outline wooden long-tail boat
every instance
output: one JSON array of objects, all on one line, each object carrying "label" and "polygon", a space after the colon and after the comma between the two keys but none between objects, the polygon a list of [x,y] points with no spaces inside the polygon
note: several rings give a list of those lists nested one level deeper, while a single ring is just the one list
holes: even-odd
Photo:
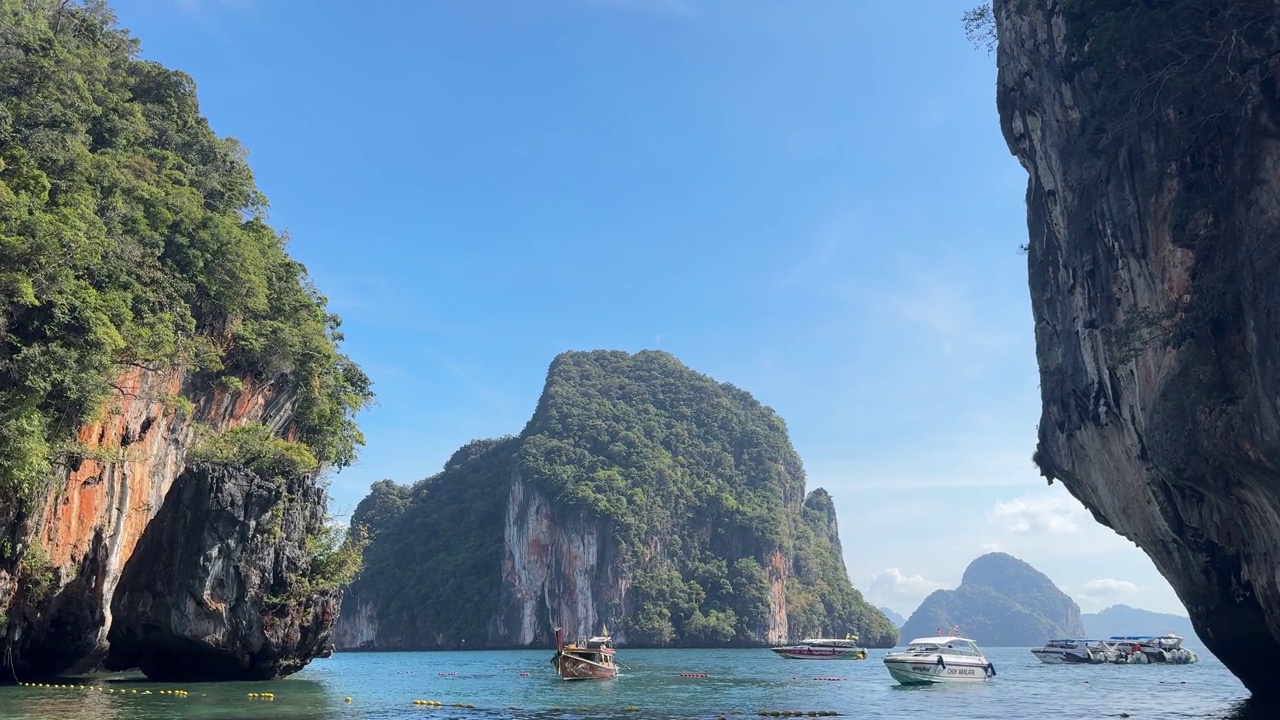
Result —
[{"label": "wooden long-tail boat", "polygon": [[565,680],[598,679],[608,679],[616,677],[619,671],[611,638],[606,629],[602,627],[601,635],[587,638],[583,637],[574,642],[565,644],[563,628],[555,628],[557,649],[550,661],[558,676]]}]

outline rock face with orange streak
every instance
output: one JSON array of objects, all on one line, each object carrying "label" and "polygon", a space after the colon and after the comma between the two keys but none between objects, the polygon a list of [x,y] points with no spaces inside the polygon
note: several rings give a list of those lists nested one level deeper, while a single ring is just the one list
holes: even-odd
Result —
[{"label": "rock face with orange streak", "polygon": [[242,390],[219,389],[202,377],[184,373],[133,369],[119,378],[115,397],[104,404],[104,419],[82,428],[78,436],[89,453],[63,467],[61,486],[51,493],[41,515],[19,523],[10,533],[31,545],[27,562],[37,562],[47,583],[17,596],[11,570],[0,569],[0,607],[9,607],[13,670],[21,676],[42,676],[91,670],[103,660],[111,620],[110,601],[120,576],[143,533],[160,508],[195,437],[197,425],[219,430],[256,421],[283,432],[294,412],[295,392],[284,384],[244,381]]},{"label": "rock face with orange streak", "polygon": [[306,581],[311,567],[306,542],[324,525],[327,501],[323,492],[308,475],[267,479],[246,468],[198,464],[182,473],[137,545],[114,594],[106,668],[116,670],[138,667],[152,680],[191,681],[272,679],[295,672],[328,646],[329,631],[338,613],[338,590],[312,591]]}]

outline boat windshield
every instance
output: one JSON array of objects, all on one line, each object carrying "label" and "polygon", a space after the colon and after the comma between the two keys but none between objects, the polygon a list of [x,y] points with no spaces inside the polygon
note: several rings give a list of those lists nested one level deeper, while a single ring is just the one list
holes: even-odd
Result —
[{"label": "boat windshield", "polygon": [[906,646],[906,651],[911,652],[929,653],[940,652],[944,655],[970,655],[979,656],[983,653],[971,642],[959,638],[943,643],[912,643]]},{"label": "boat windshield", "polygon": [[907,647],[907,652],[914,653],[939,653],[955,655],[980,656],[981,652],[971,641],[960,639],[951,639],[944,643],[932,642],[912,643]]},{"label": "boat windshield", "polygon": [[856,638],[841,639],[825,638],[806,638],[801,641],[802,645],[817,646],[850,646],[856,644]]},{"label": "boat windshield", "polygon": [[1056,640],[1050,640],[1046,645],[1046,647],[1053,648],[1074,649],[1089,641],[1066,639],[1060,639]]}]

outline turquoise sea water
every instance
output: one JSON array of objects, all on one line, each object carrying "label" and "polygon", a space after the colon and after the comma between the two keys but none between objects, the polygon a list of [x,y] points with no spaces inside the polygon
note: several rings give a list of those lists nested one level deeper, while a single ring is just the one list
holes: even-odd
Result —
[{"label": "turquoise sea water", "polygon": [[[296,676],[277,682],[162,685],[127,676],[98,677],[94,683],[117,691],[58,688],[0,687],[0,718],[83,720],[204,720],[250,718],[374,720],[400,718],[491,720],[498,718],[541,720],[715,718],[758,718],[759,711],[834,711],[857,718],[1116,718],[1228,718],[1238,720],[1280,717],[1280,712],[1249,705],[1244,687],[1215,659],[1202,652],[1202,662],[1191,665],[1117,666],[1052,666],[1038,662],[1027,649],[990,648],[985,651],[999,673],[990,683],[905,688],[891,680],[881,660],[887,650],[873,650],[868,661],[784,660],[765,650],[627,650],[618,650],[625,674],[612,681],[564,682],[556,679],[548,661],[551,650],[412,653],[343,653],[315,662]],[[158,693],[175,687],[189,691],[185,698]],[[415,706],[414,699],[440,701],[444,707]],[[275,700],[249,699],[247,693],[274,693]],[[707,673],[708,678],[682,678],[679,673]],[[452,707],[454,703],[471,704],[473,709]]]}]

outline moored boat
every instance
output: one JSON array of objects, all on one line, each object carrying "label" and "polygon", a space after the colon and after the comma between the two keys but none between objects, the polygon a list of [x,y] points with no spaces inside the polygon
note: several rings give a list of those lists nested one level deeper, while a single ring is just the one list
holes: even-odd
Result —
[{"label": "moored boat", "polygon": [[865,649],[858,645],[858,637],[848,634],[845,639],[823,638],[807,638],[796,644],[786,646],[771,648],[774,653],[782,657],[790,659],[865,659],[867,654]]},{"label": "moored boat", "polygon": [[1167,633],[1162,635],[1152,636],[1112,636],[1105,642],[1117,652],[1115,662],[1130,664],[1168,663],[1173,664],[1190,664],[1198,661],[1198,655],[1193,651],[1182,647],[1183,638],[1172,633]]},{"label": "moored boat", "polygon": [[1078,639],[1055,639],[1047,642],[1045,646],[1031,650],[1032,654],[1043,662],[1050,664],[1094,664],[1106,662],[1114,662],[1115,654],[1114,649],[1101,641]]},{"label": "moored boat", "polygon": [[953,636],[940,636],[914,639],[908,646],[905,651],[886,655],[884,662],[891,676],[903,684],[922,684],[985,681],[995,676],[996,672],[994,665],[987,661],[972,639]]},{"label": "moored boat", "polygon": [[557,650],[550,661],[558,676],[565,680],[598,679],[608,679],[616,677],[619,671],[611,638],[606,629],[602,628],[601,636],[581,637],[577,641],[565,644],[563,628],[556,628]]}]

